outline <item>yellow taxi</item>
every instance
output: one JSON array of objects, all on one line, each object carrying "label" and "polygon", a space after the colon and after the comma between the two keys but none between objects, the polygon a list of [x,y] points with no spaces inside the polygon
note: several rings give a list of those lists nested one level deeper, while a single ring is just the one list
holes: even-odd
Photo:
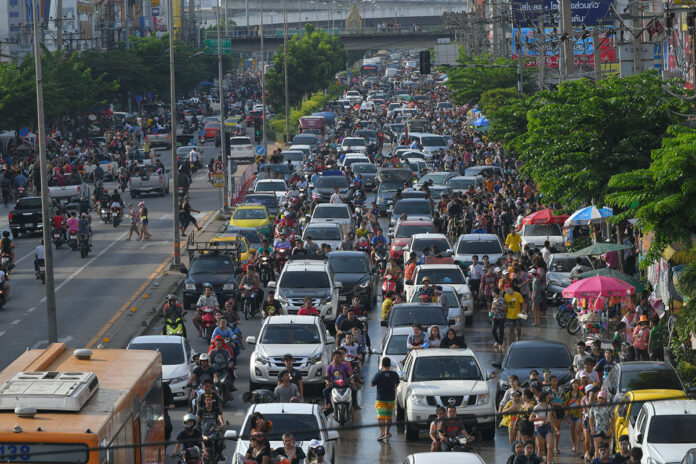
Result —
[{"label": "yellow taxi", "polygon": [[[215,250],[216,246],[229,245],[236,245],[235,248],[239,250],[239,261],[241,265],[249,261],[251,248],[246,239],[242,236],[236,233],[219,233],[210,241],[209,246],[210,250]],[[221,251],[224,252],[224,248],[221,247]]]},{"label": "yellow taxi", "polygon": [[238,115],[234,115],[236,116],[231,116],[225,119],[225,126],[228,127],[235,127],[239,125],[241,121],[242,117]]},{"label": "yellow taxi", "polygon": [[635,390],[625,393],[615,411],[614,429],[612,434],[615,453],[620,451],[619,439],[622,435],[627,434],[629,423],[634,423],[644,403],[650,400],[679,399],[687,399],[687,395],[684,391],[671,389],[648,389],[644,390]]},{"label": "yellow taxi", "polygon": [[266,237],[270,236],[272,227],[271,218],[265,206],[261,204],[257,204],[244,204],[240,205],[235,209],[229,222],[229,226],[245,228],[256,228],[262,235]]}]

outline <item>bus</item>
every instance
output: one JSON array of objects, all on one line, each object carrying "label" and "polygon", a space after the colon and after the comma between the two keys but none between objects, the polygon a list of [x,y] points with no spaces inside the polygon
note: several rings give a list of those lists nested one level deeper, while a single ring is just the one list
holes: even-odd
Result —
[{"label": "bus", "polygon": [[122,350],[118,349],[68,350],[64,343],[53,343],[45,349],[32,349],[25,352],[0,373],[0,462],[21,463],[92,464],[164,463],[166,458],[164,443],[164,413],[161,374],[161,354],[155,351]]}]

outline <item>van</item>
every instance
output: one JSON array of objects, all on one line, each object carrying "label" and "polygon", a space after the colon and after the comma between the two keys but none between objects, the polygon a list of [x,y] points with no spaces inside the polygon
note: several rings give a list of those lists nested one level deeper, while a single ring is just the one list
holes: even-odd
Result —
[{"label": "van", "polygon": [[387,78],[389,78],[396,77],[399,73],[398,69],[392,68],[387,68],[385,71],[384,77]]}]

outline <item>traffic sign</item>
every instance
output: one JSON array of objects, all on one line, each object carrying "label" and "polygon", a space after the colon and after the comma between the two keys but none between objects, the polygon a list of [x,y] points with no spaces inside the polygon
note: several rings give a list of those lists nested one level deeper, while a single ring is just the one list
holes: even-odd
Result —
[{"label": "traffic sign", "polygon": [[139,94],[135,96],[135,101],[136,99],[137,103],[141,103],[143,99],[142,95]]},{"label": "traffic sign", "polygon": [[[206,54],[210,54],[215,55],[218,51],[218,39],[205,39],[204,41]],[[220,44],[220,48],[221,54],[226,55],[231,55],[232,51],[231,48],[231,39],[227,38],[228,39],[221,39]]]},{"label": "traffic sign", "polygon": [[152,99],[152,95],[151,92],[147,92],[146,96],[148,100]]},{"label": "traffic sign", "polygon": [[158,7],[153,7],[152,10],[152,16],[160,16],[160,8]]},{"label": "traffic sign", "polygon": [[219,188],[224,187],[224,175],[220,173],[214,173],[214,185]]},{"label": "traffic sign", "polygon": [[213,165],[212,169],[215,174],[222,174],[224,169],[224,165],[222,161],[220,160],[215,160],[213,164]]},{"label": "traffic sign", "polygon": [[28,128],[23,126],[19,130],[19,135],[22,137],[26,137],[29,133],[29,132]]},{"label": "traffic sign", "polygon": [[255,150],[258,155],[262,155],[265,153],[265,149],[263,145],[258,145]]}]

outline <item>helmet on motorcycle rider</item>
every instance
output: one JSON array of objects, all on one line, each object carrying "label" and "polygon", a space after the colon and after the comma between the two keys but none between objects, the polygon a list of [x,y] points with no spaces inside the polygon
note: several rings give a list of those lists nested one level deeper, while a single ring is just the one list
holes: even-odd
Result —
[{"label": "helmet on motorcycle rider", "polygon": [[80,215],[84,218],[88,217],[87,216],[87,213],[84,212]]},{"label": "helmet on motorcycle rider", "polygon": [[201,362],[205,361],[209,361],[209,357],[207,353],[202,353],[200,356],[200,360]]},{"label": "helmet on motorcycle rider", "polygon": [[204,283],[203,286],[204,288],[208,288],[212,289],[213,288],[212,284],[208,283]]},{"label": "helmet on motorcycle rider", "polygon": [[191,429],[194,425],[195,427],[196,417],[196,416],[191,413],[187,413],[183,418],[183,422],[184,426],[188,428],[187,422],[193,422]]},{"label": "helmet on motorcycle rider", "polygon": [[317,439],[313,439],[310,443],[308,449],[311,452],[315,455],[325,455],[325,449],[321,442]]},{"label": "helmet on motorcycle rider", "polygon": [[140,207],[144,206],[144,202],[142,201],[141,200],[138,204],[139,208]]},{"label": "helmet on motorcycle rider", "polygon": [[174,302],[178,301],[178,297],[176,296],[177,295],[171,294],[167,296],[167,301],[174,301]]}]

